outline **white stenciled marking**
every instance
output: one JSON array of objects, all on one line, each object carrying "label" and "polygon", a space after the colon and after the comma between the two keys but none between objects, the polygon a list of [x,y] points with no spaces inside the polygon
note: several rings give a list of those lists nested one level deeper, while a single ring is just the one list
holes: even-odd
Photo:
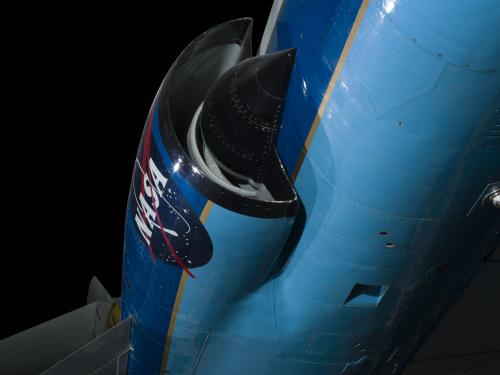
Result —
[{"label": "white stenciled marking", "polygon": [[[163,201],[168,204],[172,211],[174,212],[183,220],[187,227],[187,231],[185,231],[186,234],[190,232],[191,228],[188,222],[168,201],[163,195],[163,192],[159,191],[155,186],[151,185],[151,186],[156,192]],[[138,159],[136,159],[136,163],[142,174],[144,176],[146,175],[142,168]],[[168,189],[169,193],[171,190],[169,187]],[[135,193],[135,188],[134,190],[134,195]]]}]

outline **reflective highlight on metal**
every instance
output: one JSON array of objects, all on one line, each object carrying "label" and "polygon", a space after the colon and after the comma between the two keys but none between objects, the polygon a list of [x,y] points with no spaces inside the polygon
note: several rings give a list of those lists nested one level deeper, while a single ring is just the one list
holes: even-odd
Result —
[{"label": "reflective highlight on metal", "polygon": [[[135,166],[127,212],[122,295],[122,318],[132,317],[131,348],[128,367],[129,374],[168,373],[191,373],[196,365],[197,353],[201,354],[204,335],[214,329],[231,306],[264,282],[290,232],[298,206],[297,196],[279,158],[265,155],[269,162],[262,168],[262,184],[268,196],[251,198],[230,190],[208,178],[188,154],[188,131],[192,117],[205,99],[210,88],[230,68],[242,60],[251,72],[257,72],[258,64],[264,64],[277,73],[283,68],[289,76],[291,66],[282,64],[281,53],[249,60],[251,20],[241,19],[217,26],[195,40],[179,57],[167,75],[152,106],[144,131]],[[266,89],[241,102],[247,106],[257,105],[263,118],[280,115],[283,106],[270,106],[271,113],[266,108],[266,100],[276,100],[267,96],[274,88],[271,79],[280,84],[263,69],[258,80]],[[225,121],[218,108],[211,114],[221,121]],[[246,83],[242,79],[234,88],[241,91]],[[286,82],[281,82],[282,98],[286,95]],[[236,183],[231,176],[225,175],[229,182]],[[270,142],[268,152],[276,152]],[[241,113],[236,113],[232,119],[237,120]],[[201,135],[195,142],[202,142]]]},{"label": "reflective highlight on metal", "polygon": [[500,185],[498,186],[492,187],[488,192],[484,200],[483,206],[484,205],[490,206],[488,205],[490,205],[498,209],[500,209]]},{"label": "reflective highlight on metal", "polygon": [[[467,4],[450,1],[375,1],[286,1],[276,24],[268,51],[297,47],[296,61],[278,140],[278,151],[289,173],[296,171],[295,187],[305,207],[304,225],[298,243],[273,286],[259,295],[260,301],[273,301],[274,329],[279,347],[273,354],[298,363],[286,371],[292,374],[399,374],[451,304],[499,244],[500,216],[493,207],[469,210],[487,186],[500,180],[500,145],[498,136],[500,107],[500,35],[498,31],[500,8],[497,2],[485,0]],[[358,14],[359,28],[353,37],[352,19]],[[352,43],[346,56],[342,40]],[[336,73],[336,82],[330,91],[329,82]],[[233,327],[252,325],[245,320]]]}]

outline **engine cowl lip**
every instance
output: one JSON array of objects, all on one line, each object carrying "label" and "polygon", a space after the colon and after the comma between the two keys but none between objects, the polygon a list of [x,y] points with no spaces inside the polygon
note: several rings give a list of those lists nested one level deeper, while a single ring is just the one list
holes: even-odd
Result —
[{"label": "engine cowl lip", "polygon": [[[286,185],[285,199],[265,201],[244,197],[223,189],[198,170],[189,155],[186,148],[180,140],[173,119],[176,115],[177,109],[173,100],[179,93],[179,85],[193,85],[193,82],[179,83],[179,74],[187,65],[191,66],[199,56],[210,48],[232,43],[238,43],[242,50],[238,62],[251,56],[249,45],[251,25],[251,19],[243,18],[218,25],[199,36],[179,55],[164,79],[155,100],[158,112],[159,128],[167,154],[172,161],[182,161],[175,172],[204,196],[216,204],[236,212],[250,216],[267,218],[291,217],[296,215],[298,208],[298,198],[292,183],[285,172],[283,178]],[[212,77],[200,77],[203,80],[214,82],[220,75]],[[195,93],[201,98],[205,97],[209,87],[204,91]],[[216,42],[210,45],[206,43],[207,38]],[[279,168],[284,172],[284,167],[280,164]],[[185,130],[187,134],[188,123]],[[200,105],[201,101],[196,106]]]}]

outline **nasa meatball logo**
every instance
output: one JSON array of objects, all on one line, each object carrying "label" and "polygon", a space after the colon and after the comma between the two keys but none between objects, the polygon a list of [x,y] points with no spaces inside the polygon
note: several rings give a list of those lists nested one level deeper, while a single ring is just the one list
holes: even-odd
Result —
[{"label": "nasa meatball logo", "polygon": [[213,254],[212,243],[206,230],[176,185],[166,167],[158,162],[156,147],[146,132],[143,148],[143,159],[136,158],[136,162],[130,198],[134,222],[143,241],[146,245],[154,261],[158,258],[167,263],[181,267],[189,274],[193,276],[189,269],[202,266],[209,262]]}]

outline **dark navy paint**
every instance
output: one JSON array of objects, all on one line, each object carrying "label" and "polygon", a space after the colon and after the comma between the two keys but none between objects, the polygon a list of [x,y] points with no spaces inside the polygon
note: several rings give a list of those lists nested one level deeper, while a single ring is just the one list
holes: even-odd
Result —
[{"label": "dark navy paint", "polygon": [[[207,263],[212,256],[213,248],[209,235],[198,219],[198,214],[191,206],[178,187],[164,161],[166,156],[160,153],[155,138],[150,136],[151,127],[158,127],[158,118],[156,109],[153,114],[154,121],[148,121],[142,143],[136,160],[129,200],[129,206],[133,214],[136,227],[145,243],[158,258],[170,264],[179,265],[179,260],[188,268],[198,267]],[[174,164],[173,172],[180,167]]]},{"label": "dark navy paint", "polygon": [[322,1],[314,7],[309,2],[287,1],[284,6],[278,20],[269,51],[275,51],[291,48],[296,48],[295,68],[291,78],[283,116],[282,127],[278,136],[277,147],[279,155],[289,174],[293,172],[296,166],[313,121],[348,37],[362,2],[361,0]]}]

